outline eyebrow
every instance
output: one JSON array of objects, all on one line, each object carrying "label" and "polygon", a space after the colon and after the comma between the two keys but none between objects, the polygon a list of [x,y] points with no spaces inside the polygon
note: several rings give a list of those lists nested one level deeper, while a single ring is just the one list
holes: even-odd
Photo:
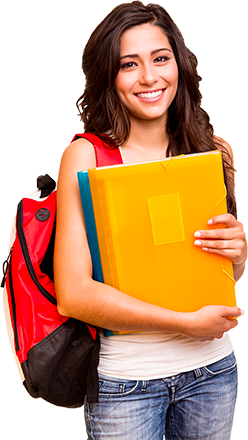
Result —
[{"label": "eyebrow", "polygon": [[[160,48],[162,49],[157,49],[151,52],[151,55],[155,55],[157,53],[161,51],[168,51],[172,53],[172,51],[168,48]],[[137,58],[140,56],[137,54],[131,54],[129,55],[125,55],[120,58],[120,60],[123,60],[125,58]]]}]

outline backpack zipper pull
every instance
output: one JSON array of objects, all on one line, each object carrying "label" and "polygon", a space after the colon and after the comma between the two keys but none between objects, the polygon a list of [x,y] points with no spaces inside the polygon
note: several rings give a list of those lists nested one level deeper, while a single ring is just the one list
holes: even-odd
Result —
[{"label": "backpack zipper pull", "polygon": [[9,263],[11,256],[13,248],[14,247],[11,247],[7,258],[4,262],[3,265],[3,278],[1,283],[1,287],[4,288],[5,284],[6,277],[9,264]]}]

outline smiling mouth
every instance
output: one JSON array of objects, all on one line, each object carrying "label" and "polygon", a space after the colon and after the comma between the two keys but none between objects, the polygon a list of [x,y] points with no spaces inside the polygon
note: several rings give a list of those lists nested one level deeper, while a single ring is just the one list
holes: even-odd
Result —
[{"label": "smiling mouth", "polygon": [[143,99],[154,99],[158,97],[163,93],[165,89],[160,89],[162,90],[158,90],[153,92],[147,92],[137,93],[136,96]]}]

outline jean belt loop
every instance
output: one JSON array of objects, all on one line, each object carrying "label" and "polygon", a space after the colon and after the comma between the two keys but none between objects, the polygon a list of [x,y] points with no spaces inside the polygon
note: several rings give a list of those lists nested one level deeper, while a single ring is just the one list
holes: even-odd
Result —
[{"label": "jean belt loop", "polygon": [[196,379],[199,379],[203,374],[201,370],[202,369],[197,368],[199,369],[195,369],[194,372]]},{"label": "jean belt loop", "polygon": [[142,382],[141,391],[145,392],[147,389],[147,381],[144,381]]}]

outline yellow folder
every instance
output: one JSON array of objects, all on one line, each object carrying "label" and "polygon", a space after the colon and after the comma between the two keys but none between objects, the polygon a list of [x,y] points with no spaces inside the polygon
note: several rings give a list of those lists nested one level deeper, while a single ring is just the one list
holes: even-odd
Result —
[{"label": "yellow folder", "polygon": [[145,163],[121,165],[97,168],[88,170],[103,272],[104,282],[138,299],[176,311],[186,312],[195,311],[206,305],[236,305],[232,263],[229,259],[205,252],[194,245],[194,233],[198,230],[212,229],[206,222],[212,217],[226,212],[226,191],[224,183],[221,153],[217,151],[181,156]]}]

